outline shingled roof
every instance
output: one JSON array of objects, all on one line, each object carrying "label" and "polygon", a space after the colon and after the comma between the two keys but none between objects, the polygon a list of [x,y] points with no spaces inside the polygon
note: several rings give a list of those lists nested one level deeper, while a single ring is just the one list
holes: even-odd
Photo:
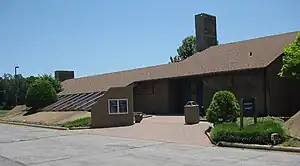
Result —
[{"label": "shingled roof", "polygon": [[[63,90],[60,94],[88,93],[89,92],[105,91],[112,87],[126,86],[134,82],[146,80],[160,79],[196,75],[211,74],[216,73],[248,69],[261,68],[266,67],[283,53],[283,48],[295,39],[297,32],[288,33],[247,40],[238,42],[213,46],[201,52],[199,52],[181,62],[154,66],[123,71],[91,76],[72,79],[62,82]],[[251,51],[252,56],[249,55]]]}]

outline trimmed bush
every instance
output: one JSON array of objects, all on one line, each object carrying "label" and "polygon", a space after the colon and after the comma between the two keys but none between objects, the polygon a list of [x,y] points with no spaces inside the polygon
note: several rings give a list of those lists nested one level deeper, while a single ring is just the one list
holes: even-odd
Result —
[{"label": "trimmed bush", "polygon": [[37,79],[31,84],[27,91],[26,98],[26,106],[31,107],[34,109],[36,109],[41,108],[50,104],[56,101],[57,100],[57,96],[56,92],[49,81],[48,81],[44,79]]},{"label": "trimmed bush", "polygon": [[252,124],[244,127],[244,129],[240,130],[239,125],[236,123],[227,123],[219,124],[214,127],[211,132],[211,136],[213,140],[213,141],[218,142],[222,141],[231,142],[241,143],[252,144],[272,144],[271,138],[271,134],[273,133],[277,133],[279,134],[280,142],[283,142],[285,139],[285,133],[283,128],[281,124],[271,121],[266,121],[262,122],[258,122],[257,124]]},{"label": "trimmed bush", "polygon": [[228,122],[235,121],[240,112],[240,107],[238,102],[236,98],[232,92],[228,91],[219,91],[214,94],[214,95],[211,103],[209,107],[206,112],[206,117],[209,122],[214,123]]}]

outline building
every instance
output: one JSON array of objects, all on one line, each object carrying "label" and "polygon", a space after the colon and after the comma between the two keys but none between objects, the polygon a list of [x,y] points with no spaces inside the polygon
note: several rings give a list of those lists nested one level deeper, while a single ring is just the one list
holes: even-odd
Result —
[{"label": "building", "polygon": [[[256,108],[260,116],[261,115],[291,116],[298,111],[300,107],[300,103],[296,95],[300,93],[300,85],[298,81],[280,77],[277,75],[281,67],[283,52],[283,48],[292,42],[296,37],[297,32],[293,32],[225,44],[217,45],[216,22],[215,17],[205,14],[200,14],[195,16],[196,24],[197,53],[183,61],[176,63],[166,64],[117,72],[85,77],[68,79],[62,82],[63,91],[58,94],[59,98],[57,102],[42,109],[45,111],[58,111],[79,110],[92,111],[92,115],[100,116],[102,111],[125,115],[128,110],[139,112],[161,114],[179,114],[183,113],[183,107],[187,101],[193,100],[203,107],[202,111],[208,108],[214,93],[219,90],[229,90],[233,92],[238,99],[256,97]],[[98,102],[102,103],[101,107]]]}]

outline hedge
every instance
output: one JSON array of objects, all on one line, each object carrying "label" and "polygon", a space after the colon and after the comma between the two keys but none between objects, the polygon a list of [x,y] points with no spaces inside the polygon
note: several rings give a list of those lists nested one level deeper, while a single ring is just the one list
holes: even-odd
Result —
[{"label": "hedge", "polygon": [[271,121],[267,121],[263,122],[259,122],[256,124],[252,124],[244,127],[244,129],[240,130],[239,125],[236,123],[227,123],[219,124],[214,127],[211,132],[211,136],[213,140],[213,141],[218,142],[222,141],[229,142],[241,143],[252,144],[272,144],[271,138],[271,134],[273,133],[277,133],[279,134],[280,142],[283,142],[285,139],[285,133],[283,128],[281,124]]}]

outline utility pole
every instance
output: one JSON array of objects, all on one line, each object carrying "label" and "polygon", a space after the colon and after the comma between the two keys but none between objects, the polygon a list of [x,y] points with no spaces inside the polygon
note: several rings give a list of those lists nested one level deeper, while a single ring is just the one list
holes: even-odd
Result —
[{"label": "utility pole", "polygon": [[18,103],[18,93],[19,87],[17,75],[17,70],[19,67],[20,66],[16,66],[14,67],[15,75],[16,86],[17,84],[16,88],[15,99],[15,105],[19,104]]}]

